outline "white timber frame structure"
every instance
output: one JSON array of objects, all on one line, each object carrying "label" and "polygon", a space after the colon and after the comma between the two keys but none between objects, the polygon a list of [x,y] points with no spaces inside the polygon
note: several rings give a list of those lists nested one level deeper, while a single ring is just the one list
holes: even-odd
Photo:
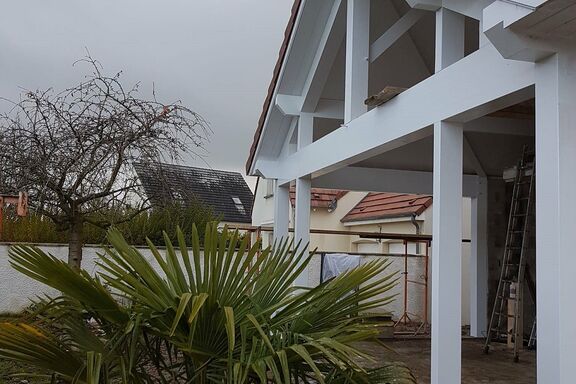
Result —
[{"label": "white timber frame structure", "polygon": [[[247,174],[275,180],[274,237],[288,236],[290,183],[296,185],[295,238],[306,244],[309,240],[311,187],[349,190],[433,194],[432,305],[431,383],[436,384],[456,384],[461,382],[461,267],[462,195],[472,199],[472,258],[470,269],[471,335],[485,337],[488,320],[489,260],[500,258],[500,250],[493,240],[492,224],[503,208],[493,203],[505,169],[515,165],[525,145],[536,150],[536,217],[537,383],[573,384],[576,341],[576,284],[572,237],[576,232],[576,173],[569,171],[576,163],[576,2],[567,0],[296,0],[284,43],[247,164]],[[380,106],[366,107],[364,100],[388,86],[401,87],[407,90]]]}]

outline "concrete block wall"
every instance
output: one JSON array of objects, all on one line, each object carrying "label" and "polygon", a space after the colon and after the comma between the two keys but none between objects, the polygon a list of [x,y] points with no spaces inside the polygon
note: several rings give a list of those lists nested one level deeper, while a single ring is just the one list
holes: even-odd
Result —
[{"label": "concrete block wall", "polygon": [[[407,312],[412,320],[418,322],[423,321],[425,312],[424,308],[425,302],[425,291],[423,285],[412,283],[415,281],[424,283],[425,279],[425,258],[409,257],[407,261],[407,268],[408,272],[407,277],[409,281],[407,285]],[[404,261],[404,257],[398,257],[395,256],[387,258],[391,263],[383,275],[392,273],[396,273],[395,278],[397,281],[394,287],[389,291],[380,296],[389,296],[394,295],[394,302],[380,308],[379,310],[385,312],[391,312],[393,320],[397,320],[404,314],[404,299],[405,295],[404,288],[404,272],[405,268]],[[362,256],[362,263],[367,263],[374,260],[382,260],[381,256]],[[379,279],[384,276],[378,276]]]},{"label": "concrete block wall", "polygon": [[[404,270],[404,258],[400,256],[392,256],[387,258],[391,263],[384,273],[370,280],[368,284],[388,274],[396,273],[397,283],[391,290],[378,296],[381,297],[394,296],[394,301],[388,305],[375,309],[374,312],[384,312],[392,314],[393,319],[396,320],[402,316],[404,309],[404,276],[402,273]],[[422,321],[425,313],[424,309],[425,301],[425,291],[423,286],[419,284],[408,283],[407,310],[414,321]],[[408,280],[413,281],[418,281],[423,283],[425,279],[425,258],[420,258],[410,257],[408,260]],[[322,256],[319,254],[314,255],[308,267],[309,286],[313,287],[320,283],[321,269],[321,262]],[[365,264],[375,260],[382,260],[383,256],[360,256],[360,264]],[[428,318],[430,314],[430,310],[428,310]]]}]

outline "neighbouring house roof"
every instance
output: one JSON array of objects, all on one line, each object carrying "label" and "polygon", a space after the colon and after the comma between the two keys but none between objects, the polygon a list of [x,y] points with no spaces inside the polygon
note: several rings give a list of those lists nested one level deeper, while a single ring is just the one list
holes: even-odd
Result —
[{"label": "neighbouring house roof", "polygon": [[291,15],[285,30],[283,43],[282,43],[277,61],[275,65],[272,78],[258,123],[257,127],[250,150],[248,159],[246,165],[246,173],[250,174],[250,168],[254,159],[258,143],[260,139],[264,125],[273,97],[277,82],[278,82],[284,59],[287,53],[289,43],[294,30],[298,13],[302,0],[295,0],[291,11]]},{"label": "neighbouring house roof", "polygon": [[195,200],[212,208],[215,214],[224,222],[243,223],[251,223],[251,216],[253,204],[253,195],[241,173],[193,167],[158,163],[154,164],[135,163],[134,167],[143,185],[145,192],[153,205],[158,205],[172,201],[179,201],[183,202]]},{"label": "neighbouring house roof", "polygon": [[414,214],[419,215],[423,213],[432,203],[432,197],[427,195],[404,194],[392,193],[369,193],[349,212],[341,220],[341,222],[348,222],[374,220],[401,217],[408,217]]},{"label": "neighbouring house roof", "polygon": [[[348,191],[334,190],[330,189],[312,188],[311,191],[311,208],[325,208],[329,207],[332,202],[338,200],[345,195]],[[290,199],[292,206],[295,206],[295,188],[291,186],[290,191]]]}]

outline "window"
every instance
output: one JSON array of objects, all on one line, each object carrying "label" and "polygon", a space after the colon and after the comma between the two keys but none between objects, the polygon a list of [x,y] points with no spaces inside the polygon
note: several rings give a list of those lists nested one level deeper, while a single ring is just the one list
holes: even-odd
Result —
[{"label": "window", "polygon": [[240,214],[245,215],[246,213],[246,211],[243,205],[243,204],[239,198],[235,196],[233,196],[232,199],[234,203],[236,208]]}]

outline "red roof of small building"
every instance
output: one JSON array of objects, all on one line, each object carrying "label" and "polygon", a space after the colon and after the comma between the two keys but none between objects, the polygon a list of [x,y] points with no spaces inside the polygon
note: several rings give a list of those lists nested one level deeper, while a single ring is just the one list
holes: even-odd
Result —
[{"label": "red roof of small building", "polygon": [[[311,208],[327,208],[333,200],[338,200],[347,193],[346,191],[326,189],[316,188],[311,188]],[[290,200],[293,207],[295,204],[295,188],[291,186],[290,191]]]},{"label": "red roof of small building", "polygon": [[414,214],[419,215],[423,213],[432,203],[432,197],[427,195],[404,194],[392,193],[370,193],[359,202],[348,214],[341,219],[342,222],[348,222],[372,220],[410,216]]}]

